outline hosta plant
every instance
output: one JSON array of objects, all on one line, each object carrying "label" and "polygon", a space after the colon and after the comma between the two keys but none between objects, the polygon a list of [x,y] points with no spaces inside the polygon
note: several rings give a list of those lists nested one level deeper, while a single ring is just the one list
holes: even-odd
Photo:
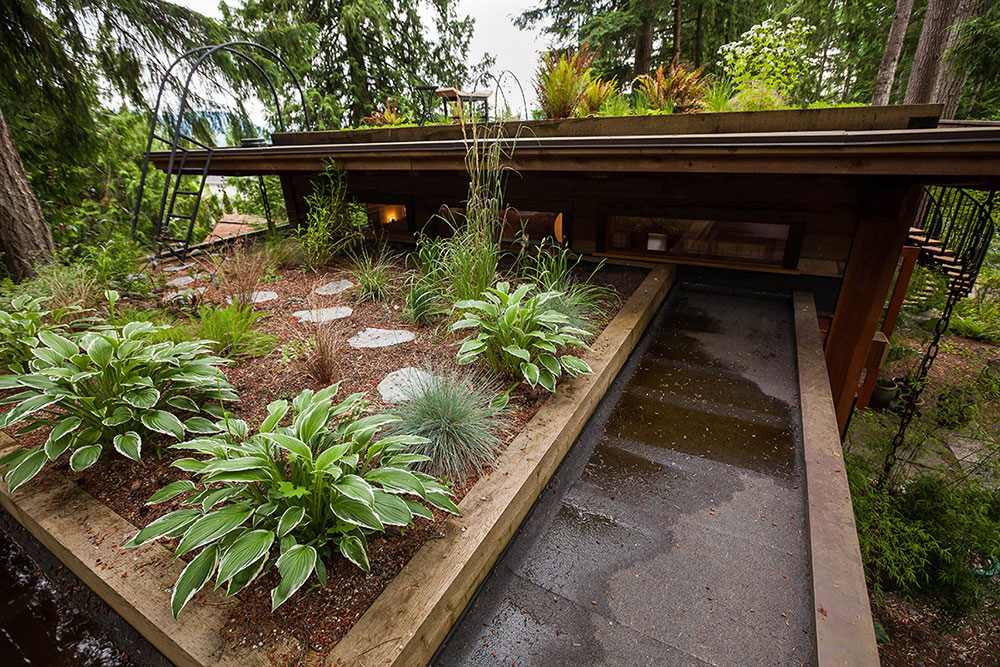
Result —
[{"label": "hosta plant", "polygon": [[0,310],[0,367],[16,373],[25,373],[27,369],[27,362],[34,358],[30,351],[39,345],[38,335],[41,331],[60,332],[65,331],[67,327],[65,320],[69,315],[78,313],[80,309],[76,307],[51,311],[43,308],[47,299],[43,297],[32,298],[29,294],[22,294],[12,299],[9,311]]},{"label": "hosta plant", "polygon": [[458,354],[458,363],[467,364],[481,358],[495,372],[523,378],[533,389],[537,384],[554,393],[558,379],[564,372],[571,376],[593,373],[588,364],[577,357],[560,352],[568,346],[590,349],[583,340],[589,333],[570,324],[566,316],[550,307],[549,303],[559,296],[558,292],[532,293],[532,286],[525,284],[512,291],[509,283],[502,282],[484,292],[485,300],[463,300],[455,304],[462,317],[450,327],[452,331],[470,328],[475,331],[462,341]]},{"label": "hosta plant", "polygon": [[45,464],[69,452],[71,469],[82,470],[96,463],[104,451],[112,449],[138,462],[145,441],[161,434],[183,441],[188,433],[211,433],[216,427],[200,413],[221,414],[221,401],[236,400],[235,392],[217,367],[226,360],[209,355],[205,341],[151,343],[149,339],[159,328],[147,322],[133,322],[124,326],[90,330],[74,341],[47,330],[38,332],[40,345],[32,349],[29,373],[0,377],[0,389],[19,388],[23,390],[1,401],[14,406],[0,416],[0,429],[25,421],[18,435],[44,428],[52,428],[45,444],[18,451],[0,459],[0,468],[11,492],[34,477]]},{"label": "hosta plant", "polygon": [[[195,593],[212,580],[232,596],[274,566],[281,580],[271,593],[273,610],[297,591],[314,572],[322,585],[326,585],[326,561],[338,553],[369,573],[367,536],[391,526],[409,526],[415,517],[434,518],[422,501],[457,515],[459,509],[450,499],[451,491],[431,476],[408,468],[428,458],[408,452],[408,445],[423,443],[426,439],[406,434],[375,439],[381,427],[397,419],[389,415],[360,416],[365,394],[354,394],[334,406],[337,384],[316,392],[305,390],[289,404],[284,399],[269,404],[269,413],[252,435],[246,423],[227,417],[217,425],[223,430],[219,434],[172,445],[208,457],[180,459],[174,465],[197,474],[198,482],[178,481],[161,488],[148,502],[155,505],[186,493],[182,508],[157,519],[138,533],[126,546],[138,546],[162,537],[178,538],[177,557],[201,549],[180,575],[171,597],[172,612],[176,616]],[[290,411],[290,425],[281,426]]]}]

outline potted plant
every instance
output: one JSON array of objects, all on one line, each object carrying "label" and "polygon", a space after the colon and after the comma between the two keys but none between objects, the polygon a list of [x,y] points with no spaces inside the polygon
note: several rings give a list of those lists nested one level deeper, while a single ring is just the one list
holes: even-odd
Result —
[{"label": "potted plant", "polygon": [[884,377],[880,375],[876,382],[876,385],[869,401],[869,405],[873,408],[878,409],[884,409],[890,406],[897,396],[899,392],[899,384],[891,377]]}]

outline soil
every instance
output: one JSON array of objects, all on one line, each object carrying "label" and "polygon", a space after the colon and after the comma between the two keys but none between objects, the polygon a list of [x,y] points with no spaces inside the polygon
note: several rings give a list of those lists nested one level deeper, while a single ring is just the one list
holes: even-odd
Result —
[{"label": "soil", "polygon": [[936,667],[958,665],[983,667],[1000,665],[1000,618],[966,622],[953,633],[945,633],[938,627],[936,613],[922,605],[901,600],[897,594],[889,593],[884,597],[884,607],[873,607],[873,613],[891,638],[891,644],[879,646],[879,656],[882,667]]},{"label": "soil", "polygon": [[[227,408],[252,426],[264,419],[268,402],[281,398],[290,399],[306,388],[318,389],[324,386],[311,378],[300,361],[282,359],[281,346],[310,338],[314,324],[300,322],[291,315],[294,311],[348,305],[355,311],[350,317],[331,323],[346,334],[334,377],[343,378],[339,396],[367,391],[372,412],[391,412],[391,407],[383,404],[375,387],[388,373],[407,366],[442,368],[454,365],[456,334],[446,335],[439,323],[417,327],[403,315],[401,297],[382,303],[359,303],[354,289],[332,296],[313,295],[314,288],[336,279],[351,278],[346,262],[315,272],[296,268],[273,271],[256,289],[277,292],[278,298],[255,306],[264,315],[256,328],[278,338],[273,350],[263,357],[242,359],[222,369],[242,399]],[[392,528],[369,539],[370,576],[340,557],[327,564],[329,576],[327,587],[321,589],[314,578],[273,615],[270,609],[270,590],[278,583],[276,570],[268,573],[239,595],[240,602],[228,606],[223,635],[230,645],[260,648],[277,645],[296,646],[324,654],[343,636],[426,540],[437,538],[444,513],[435,511],[435,523],[419,521],[407,529]],[[66,456],[50,468],[75,480],[80,486],[139,528],[180,506],[178,499],[150,507],[144,502],[165,483],[190,477],[170,464],[191,453],[162,449],[154,456],[148,442],[142,462],[137,464],[120,456],[105,456],[96,466],[79,473],[69,470]],[[141,301],[121,301],[117,307],[148,309],[167,306],[162,297],[176,289],[207,288],[198,303],[169,304],[182,317],[203,303],[225,306],[227,295],[212,282],[213,260],[205,257],[191,260],[196,266],[187,272],[197,280],[181,288],[159,288],[158,294]],[[610,264],[591,277],[592,266],[577,267],[582,279],[615,288],[622,300],[608,311],[600,327],[610,320],[645,277],[647,270]],[[506,447],[531,419],[548,396],[543,390],[531,391],[521,385],[512,393],[502,447]],[[391,347],[356,350],[346,345],[346,338],[367,327],[415,331],[417,340]],[[458,502],[479,478],[474,473],[463,480],[450,480]],[[19,438],[27,447],[44,442],[47,433],[40,430]],[[185,274],[180,272],[153,276],[158,284]],[[400,262],[397,288],[403,284],[405,268]],[[6,429],[13,436],[19,425]],[[44,483],[46,470],[35,483]]]}]

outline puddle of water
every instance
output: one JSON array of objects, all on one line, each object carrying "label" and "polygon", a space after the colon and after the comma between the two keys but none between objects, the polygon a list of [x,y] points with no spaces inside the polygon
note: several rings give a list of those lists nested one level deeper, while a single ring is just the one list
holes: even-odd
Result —
[{"label": "puddle of water", "polygon": [[649,397],[626,391],[607,422],[606,429],[607,434],[659,447],[663,447],[768,474],[789,477],[794,473],[794,438],[790,430],[718,414],[704,410],[666,404]]},{"label": "puddle of water", "polygon": [[744,379],[717,372],[701,371],[664,362],[654,355],[647,355],[628,385],[641,387],[656,392],[699,400],[706,400],[721,404],[738,406],[742,409],[764,413],[780,417],[786,413],[787,405],[778,398],[766,394],[755,384]]},{"label": "puddle of water", "polygon": [[33,563],[4,533],[0,532],[0,636],[0,655],[4,666],[24,665],[39,666],[60,665],[86,667],[129,667],[133,664],[121,656],[121,652],[83,611],[65,601],[52,584],[42,576]]}]

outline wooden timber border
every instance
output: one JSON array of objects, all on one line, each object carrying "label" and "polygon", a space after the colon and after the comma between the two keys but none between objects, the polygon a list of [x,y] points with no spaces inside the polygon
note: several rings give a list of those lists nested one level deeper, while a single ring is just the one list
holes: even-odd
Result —
[{"label": "wooden timber border", "polygon": [[841,440],[814,301],[811,294],[796,291],[793,297],[806,484],[813,591],[817,664],[821,667],[878,665],[879,661],[870,604],[841,444]]},{"label": "wooden timber border", "polygon": [[[480,480],[460,503],[461,516],[450,518],[442,527],[444,537],[425,544],[327,656],[311,655],[309,659],[340,665],[424,665],[449,631],[577,437],[673,284],[675,270],[672,265],[655,266],[605,329],[586,356],[595,373],[564,381],[499,459],[491,475]],[[256,651],[234,650],[224,645],[220,632],[225,617],[219,608],[231,603],[214,591],[201,592],[176,620],[170,614],[170,591],[185,564],[156,542],[134,550],[120,547],[139,530],[59,472],[48,471],[11,497],[0,481],[0,505],[89,587],[172,662],[180,666],[251,667],[287,662],[301,652],[296,647],[282,644]],[[0,455],[18,445],[13,439],[0,432]]]}]

